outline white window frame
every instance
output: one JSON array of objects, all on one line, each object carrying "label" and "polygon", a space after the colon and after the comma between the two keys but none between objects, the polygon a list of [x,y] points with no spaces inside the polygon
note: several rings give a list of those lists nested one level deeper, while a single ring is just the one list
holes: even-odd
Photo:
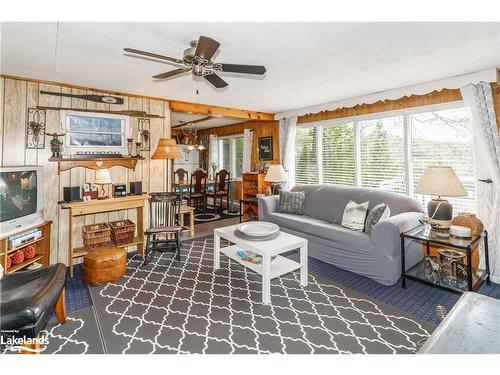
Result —
[{"label": "white window frame", "polygon": [[[218,143],[226,139],[230,139],[229,146],[230,169],[229,171],[233,179],[234,178],[241,178],[241,176],[235,176],[236,167],[235,146],[235,139],[244,137],[243,133],[237,134],[228,136],[218,137]],[[222,153],[223,155],[223,147],[221,147],[221,142],[218,145],[218,150],[219,156],[218,154],[219,162],[223,160]],[[222,162],[220,162],[219,168],[222,169]]]},{"label": "white window frame", "polygon": [[[131,130],[129,116],[120,115],[89,112],[82,112],[77,110],[75,111],[61,111],[60,116],[61,125],[65,128],[63,130],[65,133],[65,142],[64,146],[65,154],[73,155],[79,151],[90,152],[118,152],[123,154],[127,154],[127,134],[130,134]],[[70,140],[69,122],[71,116],[88,117],[95,117],[109,119],[117,119],[121,120],[121,146],[93,146],[71,145]]]}]

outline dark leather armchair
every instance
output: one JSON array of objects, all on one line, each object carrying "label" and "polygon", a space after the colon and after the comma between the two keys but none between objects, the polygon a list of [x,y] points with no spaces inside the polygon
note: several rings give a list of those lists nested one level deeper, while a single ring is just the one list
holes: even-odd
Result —
[{"label": "dark leather armchair", "polygon": [[21,338],[33,338],[38,337],[40,331],[44,329],[54,310],[58,323],[63,324],[66,320],[65,297],[64,289],[67,267],[61,263],[29,271],[21,271],[4,276],[0,281],[0,329],[10,335]]}]

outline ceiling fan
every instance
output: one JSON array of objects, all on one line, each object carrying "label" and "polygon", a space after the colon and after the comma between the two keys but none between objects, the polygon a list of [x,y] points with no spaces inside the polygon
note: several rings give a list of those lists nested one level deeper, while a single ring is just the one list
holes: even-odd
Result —
[{"label": "ceiling fan", "polygon": [[217,73],[222,73],[227,72],[260,75],[265,74],[266,70],[265,66],[255,65],[249,65],[216,63],[211,60],[221,44],[213,39],[201,35],[198,40],[190,43],[191,47],[185,50],[183,56],[183,60],[179,59],[131,48],[124,48],[124,52],[156,59],[165,60],[181,66],[177,69],[153,76],[156,79],[165,79],[180,75],[191,71],[193,75],[203,77],[216,88],[222,88],[228,85]]}]

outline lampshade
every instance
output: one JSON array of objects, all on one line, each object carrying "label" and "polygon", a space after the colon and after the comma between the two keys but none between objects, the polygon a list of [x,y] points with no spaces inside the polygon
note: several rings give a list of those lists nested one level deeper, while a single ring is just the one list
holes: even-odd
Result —
[{"label": "lampshade", "polygon": [[97,171],[96,169],[95,180],[95,184],[99,184],[102,185],[107,184],[111,184],[112,182],[109,170],[107,169],[98,169]]},{"label": "lampshade", "polygon": [[180,159],[183,157],[177,147],[175,139],[160,139],[156,149],[150,159],[166,159],[170,160],[175,159]]},{"label": "lampshade", "polygon": [[265,181],[268,182],[278,183],[285,182],[289,179],[282,165],[278,164],[273,164],[268,170],[266,175],[265,177]]},{"label": "lampshade", "polygon": [[416,187],[415,192],[419,194],[437,196],[458,197],[467,195],[467,192],[455,172],[451,166],[445,166],[438,165],[434,166],[429,166],[424,172],[419,182]]}]

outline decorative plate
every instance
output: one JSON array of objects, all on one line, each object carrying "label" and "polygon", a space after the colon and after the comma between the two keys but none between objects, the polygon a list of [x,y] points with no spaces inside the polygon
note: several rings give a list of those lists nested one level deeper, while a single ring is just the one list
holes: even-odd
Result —
[{"label": "decorative plate", "polygon": [[255,221],[253,222],[248,222],[242,223],[237,226],[238,231],[248,236],[253,237],[262,237],[269,236],[279,231],[279,226],[273,223],[267,222]]},{"label": "decorative plate", "polygon": [[279,231],[274,233],[270,235],[261,237],[249,236],[241,232],[237,229],[235,229],[234,234],[238,237],[246,240],[253,241],[267,241],[272,240],[276,238],[280,235]]}]

